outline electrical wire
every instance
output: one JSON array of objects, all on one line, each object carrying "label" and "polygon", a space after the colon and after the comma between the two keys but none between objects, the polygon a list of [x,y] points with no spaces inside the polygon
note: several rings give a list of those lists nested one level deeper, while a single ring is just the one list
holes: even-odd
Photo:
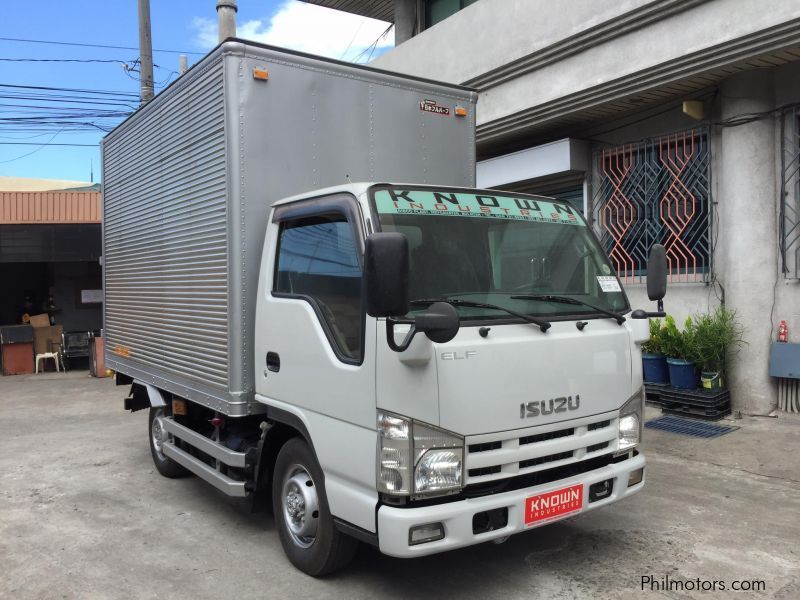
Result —
[{"label": "electrical wire", "polygon": [[99,94],[115,96],[122,96],[138,98],[138,94],[130,92],[85,89],[77,88],[56,87],[44,86],[18,85],[8,84],[0,84],[0,88],[4,88],[25,89],[51,91],[76,93],[85,94]]},{"label": "electrical wire", "polygon": [[[99,147],[99,143],[97,144],[81,143],[53,143],[49,142],[44,145],[51,146],[76,147]],[[0,142],[0,145],[38,145],[38,143],[34,142]]]},{"label": "electrical wire", "polygon": [[367,17],[362,17],[362,18],[357,29],[356,29],[347,46],[338,59],[342,60],[350,49],[358,34],[363,26],[367,22]]},{"label": "electrical wire", "polygon": [[25,133],[46,135],[56,131],[64,133],[76,133],[90,131],[108,132],[136,109],[137,94],[112,90],[7,84],[0,84],[0,133],[17,134]]},{"label": "electrical wire", "polygon": [[372,56],[377,46],[381,39],[385,38],[394,26],[394,24],[390,24],[372,43],[361,51],[351,62],[357,63],[361,57],[365,55],[369,50],[369,56],[367,62]]},{"label": "electrical wire", "polygon": [[48,146],[56,136],[58,136],[61,131],[57,131],[49,140],[30,152],[27,153],[8,160],[0,161],[0,164],[6,164],[30,156]]},{"label": "electrical wire", "polygon": [[[138,47],[132,47],[109,45],[81,43],[59,41],[53,40],[42,40],[6,37],[0,37],[0,41],[4,41],[24,43],[30,43],[69,46],[76,47],[99,48],[109,49],[130,50],[139,51]],[[156,52],[204,56],[206,53],[181,50],[163,49],[154,49],[151,51]]]},{"label": "electrical wire", "polygon": [[24,62],[47,63],[112,63],[125,64],[125,61],[117,59],[66,59],[44,58],[0,58],[0,62]]}]

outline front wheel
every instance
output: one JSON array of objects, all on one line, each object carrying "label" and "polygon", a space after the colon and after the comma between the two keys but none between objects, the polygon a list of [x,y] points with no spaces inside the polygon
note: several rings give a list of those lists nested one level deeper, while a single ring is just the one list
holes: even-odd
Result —
[{"label": "front wheel", "polygon": [[359,542],[336,529],[327,503],[322,472],[313,453],[307,444],[299,438],[293,438],[286,442],[278,454],[273,475],[272,498],[275,518],[281,544],[291,563],[300,570],[314,577],[322,576],[343,568],[353,560]]},{"label": "front wheel", "polygon": [[161,419],[167,416],[167,414],[164,407],[151,407],[149,415],[149,437],[151,454],[156,468],[162,476],[169,478],[176,478],[187,474],[189,472],[185,468],[163,454],[163,443],[167,441],[168,437],[168,433],[163,429]]}]

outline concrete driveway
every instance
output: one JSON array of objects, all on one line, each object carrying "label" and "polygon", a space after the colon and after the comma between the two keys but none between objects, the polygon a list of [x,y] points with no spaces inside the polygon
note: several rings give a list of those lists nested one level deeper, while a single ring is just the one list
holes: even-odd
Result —
[{"label": "concrete driveway", "polygon": [[[621,503],[512,538],[503,545],[488,544],[433,557],[403,561],[382,556],[372,548],[363,547],[351,569],[325,580],[314,580],[293,569],[283,554],[269,514],[251,514],[247,502],[227,498],[196,478],[168,480],[157,475],[149,454],[145,411],[130,415],[122,410],[123,388],[79,373],[0,377],[0,598],[304,598],[450,597],[469,598],[708,598],[719,597],[800,599],[800,514],[799,419],[787,414],[777,419],[749,418],[736,422],[742,429],[713,440],[700,440],[647,430],[648,482],[643,492]],[[640,587],[646,575],[657,581],[710,582],[763,581],[766,590],[755,592],[658,591]]]}]

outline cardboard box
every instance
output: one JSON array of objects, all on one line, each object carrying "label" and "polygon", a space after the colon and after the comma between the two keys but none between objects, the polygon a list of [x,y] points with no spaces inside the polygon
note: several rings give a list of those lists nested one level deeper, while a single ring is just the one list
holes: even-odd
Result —
[{"label": "cardboard box", "polygon": [[50,326],[50,316],[46,313],[30,316],[30,323],[33,328],[33,337],[34,355],[42,354],[50,352],[59,351],[62,341],[63,326],[59,325]]},{"label": "cardboard box", "polygon": [[30,315],[30,325],[35,328],[40,327],[46,327],[50,326],[50,322],[49,315],[46,313],[35,315]]},{"label": "cardboard box", "polygon": [[52,326],[48,326],[42,327],[33,327],[34,354],[41,354],[49,352],[59,351],[62,340],[63,326],[59,325]]}]

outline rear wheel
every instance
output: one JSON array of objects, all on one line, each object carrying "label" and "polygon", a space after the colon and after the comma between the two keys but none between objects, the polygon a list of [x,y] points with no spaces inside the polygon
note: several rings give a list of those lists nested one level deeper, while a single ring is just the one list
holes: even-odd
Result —
[{"label": "rear wheel", "polygon": [[163,454],[163,445],[168,439],[169,435],[164,429],[162,425],[162,419],[168,415],[164,407],[151,407],[149,415],[149,436],[151,453],[155,466],[161,475],[168,478],[176,478],[187,474],[189,472],[185,468]]},{"label": "rear wheel", "polygon": [[336,529],[327,503],[322,472],[313,453],[307,444],[299,438],[293,438],[286,442],[278,454],[273,475],[272,497],[274,514],[282,546],[291,563],[303,572],[316,577],[331,573],[344,567],[351,562],[358,548],[358,542]]}]

